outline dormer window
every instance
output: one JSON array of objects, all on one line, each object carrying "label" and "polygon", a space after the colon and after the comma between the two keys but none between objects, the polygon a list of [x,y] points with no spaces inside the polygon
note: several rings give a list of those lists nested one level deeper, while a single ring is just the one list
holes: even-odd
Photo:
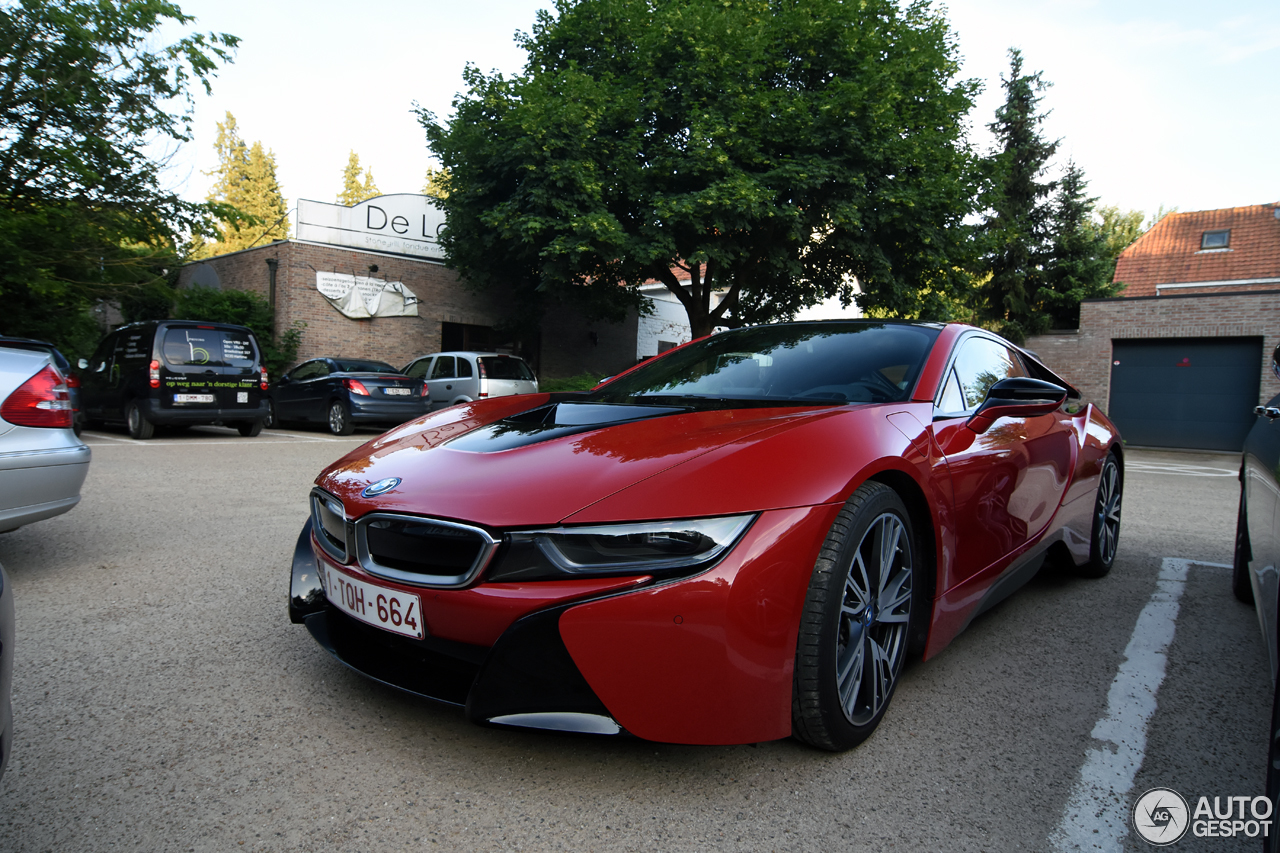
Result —
[{"label": "dormer window", "polygon": [[1201,248],[1202,250],[1221,249],[1229,248],[1230,234],[1230,229],[1203,231]]}]

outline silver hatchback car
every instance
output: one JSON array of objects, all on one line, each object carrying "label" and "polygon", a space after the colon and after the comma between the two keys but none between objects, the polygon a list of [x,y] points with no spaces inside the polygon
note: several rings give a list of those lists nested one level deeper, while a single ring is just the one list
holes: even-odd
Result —
[{"label": "silver hatchback car", "polygon": [[455,351],[424,355],[407,364],[401,371],[411,377],[424,380],[429,390],[431,411],[461,403],[496,397],[538,392],[538,381],[526,362],[517,356],[488,352]]},{"label": "silver hatchback car", "polygon": [[91,458],[91,450],[74,434],[71,396],[66,380],[48,353],[0,346],[0,533],[66,512],[78,503]]}]

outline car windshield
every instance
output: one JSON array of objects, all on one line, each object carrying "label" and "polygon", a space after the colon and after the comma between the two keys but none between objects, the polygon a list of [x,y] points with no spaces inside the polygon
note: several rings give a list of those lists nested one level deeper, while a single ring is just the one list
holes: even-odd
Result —
[{"label": "car windshield", "polygon": [[534,376],[525,362],[518,357],[504,356],[489,356],[478,358],[484,370],[483,375],[489,379],[533,381]]},{"label": "car windshield", "polygon": [[811,404],[899,402],[907,399],[939,331],[937,327],[861,321],[788,324],[754,327],[718,334],[675,351],[614,380],[589,397],[594,401],[609,403],[644,403],[695,405],[700,401],[758,401],[764,405],[786,402]]},{"label": "car windshield", "polygon": [[400,373],[399,370],[384,362],[367,360],[334,359],[339,372],[369,372]]}]

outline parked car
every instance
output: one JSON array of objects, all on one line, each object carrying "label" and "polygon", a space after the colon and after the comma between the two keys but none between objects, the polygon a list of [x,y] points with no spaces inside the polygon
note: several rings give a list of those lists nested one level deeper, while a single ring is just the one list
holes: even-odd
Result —
[{"label": "parked car", "polygon": [[[1273,814],[1280,814],[1280,679],[1280,617],[1280,531],[1276,516],[1280,501],[1280,396],[1275,396],[1266,405],[1255,408],[1256,421],[1245,439],[1239,477],[1241,484],[1233,564],[1233,592],[1239,601],[1254,605],[1267,651],[1274,692],[1267,766],[1266,793],[1273,803]],[[1271,832],[1265,841],[1264,849],[1280,852],[1280,832]],[[1280,379],[1280,346],[1272,356],[1272,371]]]},{"label": "parked car", "polygon": [[429,388],[432,411],[461,403],[512,395],[538,393],[538,384],[535,375],[524,360],[516,356],[496,353],[476,352],[444,352],[422,356],[407,364],[402,372],[412,377],[425,380]]},{"label": "parked car", "polygon": [[1065,405],[1079,394],[1037,360],[998,337],[968,326],[846,320],[737,329],[693,342],[626,371],[591,392],[489,399],[459,405],[388,433],[327,467],[317,478],[292,565],[290,615],[341,661],[376,680],[464,708],[470,719],[488,725],[630,735],[655,741],[710,744],[750,743],[791,736],[823,749],[847,749],[872,734],[888,706],[909,650],[934,656],[976,617],[1030,578],[1051,552],[1091,578],[1107,574],[1116,558],[1123,478],[1122,442],[1114,426],[1094,406]]},{"label": "parked car", "polygon": [[11,700],[15,629],[13,596],[6,572],[0,564],[0,779],[4,774],[12,750],[13,722]]},{"label": "parked car", "polygon": [[84,416],[80,403],[80,383],[78,375],[74,372],[68,359],[51,343],[35,339],[0,336],[0,347],[34,350],[49,353],[52,357],[55,365],[62,374],[69,389],[73,415],[73,431],[80,436],[84,423]]},{"label": "parked car", "polygon": [[0,533],[67,512],[78,503],[91,458],[91,450],[74,434],[70,390],[50,355],[41,351],[0,347]]},{"label": "parked car", "polygon": [[385,362],[341,357],[322,357],[303,362],[281,377],[272,387],[270,397],[270,423],[306,422],[326,424],[334,435],[350,435],[357,425],[396,425],[428,413],[427,385],[422,381],[408,377]]},{"label": "parked car", "polygon": [[260,347],[252,332],[244,326],[199,321],[150,321],[124,325],[106,336],[90,359],[80,361],[83,406],[90,425],[124,424],[134,439],[151,439],[156,426],[234,425],[243,437],[258,436],[268,415],[268,377]]}]

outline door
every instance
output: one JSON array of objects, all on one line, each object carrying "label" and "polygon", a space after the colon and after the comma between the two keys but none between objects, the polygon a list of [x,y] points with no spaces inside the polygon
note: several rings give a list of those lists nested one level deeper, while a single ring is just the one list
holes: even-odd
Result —
[{"label": "door", "polygon": [[321,358],[301,364],[289,372],[277,385],[274,396],[278,420],[321,420],[328,416],[324,411],[326,381],[330,371],[327,362]]},{"label": "door", "polygon": [[[1280,499],[1280,418],[1258,415],[1245,441],[1243,459],[1241,510],[1248,535],[1250,558],[1249,569],[1256,578],[1255,595],[1265,602],[1276,602],[1280,584]],[[1276,608],[1268,606],[1258,607],[1264,637],[1276,637]],[[1276,651],[1268,642],[1273,678],[1279,669]],[[1268,407],[1273,409],[1280,405],[1280,395],[1268,402]]]},{"label": "door", "polygon": [[1067,415],[1061,412],[1027,418],[1001,418],[980,435],[967,426],[967,421],[986,397],[989,388],[1000,379],[1030,375],[1017,352],[997,340],[983,336],[971,336],[960,340],[936,407],[934,432],[949,467],[956,506],[957,548],[954,583],[974,578],[1039,535],[1049,523],[1064,496],[1075,461],[1075,446]]},{"label": "door", "polygon": [[1239,451],[1254,421],[1253,409],[1257,404],[1261,378],[1262,338],[1221,338],[1217,339],[1167,339],[1113,342],[1109,413],[1128,445]]},{"label": "door", "polygon": [[456,358],[451,355],[438,355],[435,359],[427,380],[432,411],[452,405],[456,396],[455,387],[457,377]]}]

